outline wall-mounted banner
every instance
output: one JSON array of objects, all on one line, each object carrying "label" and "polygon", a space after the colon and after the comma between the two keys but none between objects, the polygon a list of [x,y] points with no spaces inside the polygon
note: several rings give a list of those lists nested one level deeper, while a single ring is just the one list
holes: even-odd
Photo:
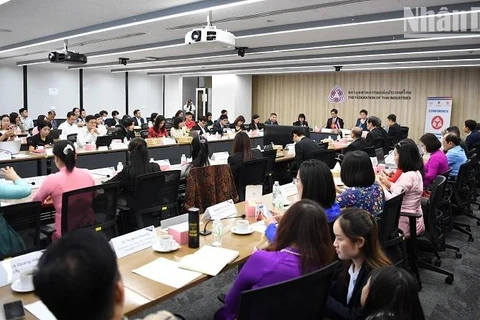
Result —
[{"label": "wall-mounted banner", "polygon": [[450,126],[452,102],[452,97],[428,97],[427,102],[426,114],[425,129],[425,133],[431,133],[435,134],[439,138],[441,138],[441,132]]},{"label": "wall-mounted banner", "polygon": [[330,92],[330,93],[328,96],[328,101],[331,103],[341,103],[345,102],[346,98],[344,92],[340,86],[336,85],[335,85]]}]

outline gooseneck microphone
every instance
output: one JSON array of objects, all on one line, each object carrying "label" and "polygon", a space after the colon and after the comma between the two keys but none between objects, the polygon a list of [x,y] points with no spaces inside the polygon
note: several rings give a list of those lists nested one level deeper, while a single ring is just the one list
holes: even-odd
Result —
[{"label": "gooseneck microphone", "polygon": [[[211,234],[212,232],[208,230],[206,230],[207,227],[210,222],[215,221],[212,219],[208,219],[206,223],[205,224],[203,231],[200,231],[199,234],[203,236],[207,236]],[[243,215],[228,217],[222,218],[219,220],[236,219],[244,219],[246,218],[246,214],[241,214]]]}]

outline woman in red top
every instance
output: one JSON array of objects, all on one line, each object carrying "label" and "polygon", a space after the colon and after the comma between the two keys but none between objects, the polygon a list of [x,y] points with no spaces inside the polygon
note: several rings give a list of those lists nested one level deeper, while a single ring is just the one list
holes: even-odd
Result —
[{"label": "woman in red top", "polygon": [[166,128],[165,127],[165,117],[161,115],[159,115],[155,120],[155,122],[153,126],[148,129],[148,138],[152,138],[167,137],[169,136]]}]

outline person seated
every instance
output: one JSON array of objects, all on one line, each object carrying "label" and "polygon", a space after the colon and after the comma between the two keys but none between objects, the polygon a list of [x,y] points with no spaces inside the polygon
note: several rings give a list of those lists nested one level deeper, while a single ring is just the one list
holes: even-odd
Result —
[{"label": "person seated", "polygon": [[309,138],[305,137],[305,129],[297,127],[293,127],[291,133],[292,139],[295,143],[295,159],[291,165],[290,169],[292,173],[296,173],[300,167],[303,161],[307,160],[312,159],[312,154],[317,151],[321,151],[321,147],[316,142]]},{"label": "person seated", "polygon": [[384,152],[388,152],[389,146],[386,146],[386,138],[388,137],[388,133],[381,127],[381,121],[378,117],[372,116],[367,119],[367,127],[369,131],[365,139],[369,145],[375,147],[375,149],[379,148],[383,148]]},{"label": "person seated", "polygon": [[326,126],[326,128],[333,129],[333,130],[342,129],[344,128],[344,123],[343,119],[339,118],[338,115],[338,111],[337,109],[333,109],[329,112],[331,113],[331,118],[328,118]]},{"label": "person seated", "polygon": [[361,304],[361,296],[364,286],[366,285],[371,271],[379,268],[393,265],[385,254],[378,239],[378,227],[375,218],[366,211],[358,208],[346,208],[333,224],[333,231],[335,238],[333,245],[340,260],[343,267],[335,275],[326,303],[323,316],[332,319],[339,319],[343,320],[352,319],[364,319]]},{"label": "person seated", "polygon": [[184,119],[179,117],[175,117],[173,122],[173,126],[170,131],[171,136],[177,140],[182,137],[186,136],[187,134],[187,128],[186,128]]},{"label": "person seated", "polygon": [[293,126],[302,126],[307,127],[309,126],[307,121],[306,120],[305,114],[301,113],[298,116],[297,121],[293,123]]},{"label": "person seated", "polygon": [[228,117],[226,114],[222,114],[219,119],[219,121],[215,122],[211,130],[211,132],[216,134],[220,134],[222,135],[228,128]]},{"label": "person seated", "polygon": [[460,145],[460,140],[458,136],[454,133],[449,133],[444,136],[442,141],[443,143],[443,149],[446,153],[446,157],[448,162],[448,166],[452,168],[450,175],[452,177],[457,177],[461,165],[462,165],[467,161],[467,157],[464,151]]},{"label": "person seated", "polygon": [[[423,215],[421,204],[421,200],[423,192],[423,177],[424,165],[417,146],[413,140],[409,139],[404,139],[395,145],[394,152],[394,160],[397,167],[403,172],[395,183],[388,181],[386,176],[382,172],[380,180],[384,189],[385,197],[388,200],[404,192],[405,194],[402,201],[401,212],[410,213],[417,213],[421,215],[416,221],[416,231],[417,235],[423,234],[425,230]],[[399,228],[404,232],[407,237],[410,236],[409,221],[408,217],[401,216],[399,222]]]},{"label": "person seated", "polygon": [[126,140],[129,141],[134,138],[135,138],[134,125],[134,121],[131,117],[127,117],[122,119],[121,124],[121,128],[115,132],[115,138],[124,141]]},{"label": "person seated", "polygon": [[164,116],[160,115],[158,115],[155,120],[154,125],[148,129],[148,138],[156,138],[169,137],[168,130],[167,132],[166,125],[166,120]]},{"label": "person seated", "polygon": [[59,170],[58,172],[47,176],[34,196],[32,201],[39,201],[43,203],[46,199],[51,198],[55,211],[55,231],[52,237],[53,240],[58,240],[62,234],[61,225],[62,203],[63,193],[70,191],[93,186],[95,185],[94,180],[88,169],[81,169],[76,167],[76,154],[74,144],[67,140],[62,140],[55,143],[53,147],[54,162]]},{"label": "person seated", "polygon": [[4,141],[13,140],[14,140],[15,136],[15,132],[14,127],[10,122],[10,118],[9,115],[5,114],[1,116],[0,135],[0,142]]},{"label": "person seated", "polygon": [[252,117],[252,118],[251,122],[249,126],[249,130],[258,130],[262,129],[263,124],[260,123],[260,116],[258,114],[254,114]]},{"label": "person seated", "polygon": [[402,138],[400,125],[396,122],[396,118],[397,118],[395,114],[391,114],[387,116],[388,134],[388,136],[393,138],[392,142],[394,144],[398,143],[401,139]]},{"label": "person seated", "polygon": [[265,124],[268,125],[277,125],[279,124],[277,120],[277,114],[272,112],[270,115],[269,119],[265,121]]},{"label": "person seated", "polygon": [[361,304],[363,307],[363,313],[369,320],[392,319],[407,319],[424,320],[425,318],[418,294],[418,286],[416,280],[410,273],[403,269],[391,266],[374,269],[371,273],[367,283],[363,288],[361,296]]},{"label": "person seated", "polygon": [[202,135],[210,132],[210,131],[207,126],[208,126],[208,118],[204,116],[199,116],[198,121],[198,122],[192,129],[192,131],[200,131],[198,132]]},{"label": "person seated", "polygon": [[47,119],[52,125],[52,129],[58,129],[58,127],[57,123],[55,119],[56,115],[56,112],[53,110],[49,110],[47,113]]},{"label": "person seated", "polygon": [[31,135],[33,136],[39,133],[39,131],[38,124],[42,121],[48,121],[48,118],[44,115],[39,115],[37,118],[37,126],[35,126],[32,130]]},{"label": "person seated", "polygon": [[86,126],[83,127],[79,129],[79,131],[77,135],[77,143],[80,148],[84,148],[87,144],[91,145],[95,145],[97,137],[100,135],[99,131],[97,128],[97,121],[94,115],[89,115],[85,117]]},{"label": "person seated", "polygon": [[207,139],[201,136],[197,136],[193,138],[191,146],[191,154],[192,160],[190,163],[186,163],[181,166],[181,178],[185,178],[189,173],[191,168],[194,168],[208,166],[210,165],[209,156],[209,150],[208,143]]},{"label": "person seated", "polygon": [[34,127],[33,119],[30,118],[28,112],[27,108],[20,108],[18,113],[20,114],[22,124],[23,124],[26,131]]},{"label": "person seated", "polygon": [[423,184],[424,188],[427,188],[434,180],[437,176],[445,172],[449,169],[449,166],[447,158],[443,152],[440,149],[442,145],[438,139],[434,134],[430,133],[425,133],[420,139],[421,144],[423,149],[430,154],[430,158],[425,165],[424,169]]},{"label": "person seated", "polygon": [[466,120],[464,124],[464,131],[467,135],[465,139],[466,144],[469,150],[472,149],[475,144],[480,143],[480,135],[476,129],[477,124],[475,120],[469,119],[471,120]]},{"label": "person seated", "polygon": [[118,204],[124,207],[128,206],[131,208],[135,201],[136,187],[136,178],[140,175],[161,171],[157,162],[149,162],[150,157],[146,141],[144,139],[136,137],[131,140],[128,145],[129,164],[123,167],[122,171],[121,171],[107,182],[120,182],[120,193],[118,201]]},{"label": "person seated", "polygon": [[[335,185],[333,179],[332,173],[326,164],[316,159],[313,159],[303,162],[294,180],[298,194],[298,198],[303,199],[309,199],[314,201],[324,208],[328,223],[333,222],[340,214],[340,208],[336,201]],[[274,223],[272,223],[267,226],[265,233],[268,240],[273,244],[278,226]],[[282,214],[276,214],[275,219],[281,221]]]},{"label": "person seated", "polygon": [[67,113],[67,117],[66,121],[65,121],[59,125],[58,129],[62,131],[60,137],[61,140],[66,140],[69,135],[72,134],[78,134],[79,129],[76,123],[76,118],[75,113],[71,111]]},{"label": "person seated", "polygon": [[153,112],[152,114],[151,112],[150,120],[148,122],[148,127],[150,128],[154,126],[155,121],[158,116],[158,113],[157,112]]},{"label": "person seated", "polygon": [[367,125],[367,121],[368,111],[364,109],[361,109],[359,113],[359,117],[356,122],[355,127],[359,127],[363,130],[361,131],[368,131]]},{"label": "person seated", "polygon": [[243,163],[255,159],[260,159],[264,157],[261,151],[257,149],[252,149],[250,138],[248,136],[245,132],[240,132],[235,135],[232,146],[232,155],[228,159],[228,163],[230,164],[231,168],[235,181],[237,181],[238,170]]},{"label": "person seated", "polygon": [[134,125],[140,127],[145,123],[145,119],[143,118],[142,117],[141,111],[139,109],[135,109],[137,110],[134,110],[134,115],[133,119],[134,121]]},{"label": "person seated", "polygon": [[44,148],[51,148],[54,142],[53,138],[49,135],[51,130],[51,126],[52,126],[50,122],[42,120],[38,123],[37,128],[39,129],[39,133],[27,139],[28,151],[32,152],[39,148],[39,147]]},{"label": "person seated", "polygon": [[[81,229],[70,232],[58,241],[47,248],[39,261],[33,277],[35,293],[58,320],[120,320],[125,319],[123,313],[125,294],[124,285],[118,267],[116,256],[109,243],[102,233]],[[173,320],[177,318],[169,312],[161,311],[166,317],[149,319]]]},{"label": "person seated", "polygon": [[330,231],[324,211],[319,204],[311,200],[303,199],[290,207],[284,215],[279,224],[275,241],[265,250],[259,250],[253,253],[241,269],[234,283],[225,300],[225,306],[216,312],[214,319],[218,320],[225,319],[236,319],[239,306],[241,293],[246,290],[259,288],[299,277],[319,269],[333,262],[334,254],[331,244]]},{"label": "person seated", "polygon": [[340,193],[337,197],[337,202],[341,208],[350,207],[356,207],[365,210],[376,217],[382,215],[385,202],[385,196],[381,185],[375,181],[375,175],[370,158],[365,151],[357,150],[346,154],[342,162],[340,174],[342,182],[348,187],[344,190],[336,189]]},{"label": "person seated", "polygon": [[14,131],[16,134],[25,133],[25,130],[26,131],[18,113],[14,112],[11,112],[9,116],[10,120],[10,124],[15,126],[14,129]]},{"label": "person seated", "polygon": [[234,130],[235,132],[239,132],[244,130],[244,128],[243,126],[245,122],[245,118],[241,115],[237,117],[232,124],[229,125],[229,128]]},{"label": "person seated", "polygon": [[219,118],[223,115],[227,116],[227,125],[231,124],[228,121],[228,111],[226,109],[222,109],[221,112],[220,116],[219,117],[215,122],[220,122],[221,119]]},{"label": "person seated", "polygon": [[179,118],[184,118],[185,116],[184,111],[182,110],[178,110],[175,114],[174,118],[181,117]]},{"label": "person seated", "polygon": [[368,147],[368,144],[365,139],[362,138],[362,135],[363,131],[361,127],[353,127],[351,131],[351,138],[354,140],[345,148],[344,152],[345,154],[352,151],[360,150],[364,149]]},{"label": "person seated", "polygon": [[186,112],[185,121],[185,126],[187,130],[189,130],[195,126],[196,124],[194,120],[193,119],[193,113],[191,112]]},{"label": "person seated", "polygon": [[214,123],[212,119],[212,114],[211,112],[207,112],[206,116],[207,118],[207,126],[209,129],[212,125],[213,126]]},{"label": "person seated", "polygon": [[[466,155],[469,153],[469,149],[467,145],[464,140],[461,139],[460,129],[456,126],[450,126],[452,127],[448,127],[443,133],[442,131],[442,136],[446,135],[448,133],[452,133],[456,134],[459,139],[461,148],[463,149]],[[444,152],[446,152],[445,149]]]},{"label": "person seated", "polygon": [[105,121],[105,125],[109,127],[114,127],[118,125],[120,125],[120,115],[118,111],[116,110],[115,110],[111,112],[112,118],[106,119]]},{"label": "person seated", "polygon": [[96,120],[96,126],[98,134],[98,136],[105,136],[107,133],[107,129],[105,125],[104,124],[104,118],[99,114],[95,114],[94,116]]}]

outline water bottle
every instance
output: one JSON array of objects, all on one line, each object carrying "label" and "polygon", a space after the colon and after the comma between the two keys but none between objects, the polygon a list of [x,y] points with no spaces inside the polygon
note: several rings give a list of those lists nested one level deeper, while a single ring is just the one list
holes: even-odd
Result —
[{"label": "water bottle", "polygon": [[272,149],[274,149],[274,143],[272,141],[271,144]]},{"label": "water bottle", "polygon": [[155,162],[154,159],[155,158],[150,158],[150,161],[148,162],[152,163]]},{"label": "water bottle", "polygon": [[281,197],[281,193],[280,188],[279,181],[275,181],[273,187],[273,195],[272,193],[273,201],[273,205],[276,207],[278,207],[278,202],[279,202]]},{"label": "water bottle", "polygon": [[117,172],[121,172],[123,169],[123,163],[122,162],[118,162],[117,167]]},{"label": "water bottle", "polygon": [[223,225],[220,219],[217,219],[213,221],[212,230],[212,234],[214,238],[212,245],[217,247],[222,245]]},{"label": "water bottle", "polygon": [[199,237],[199,209],[193,207],[188,210],[188,247],[191,248],[199,248],[200,244]]},{"label": "water bottle", "polygon": [[181,159],[181,165],[183,165],[187,163],[187,160],[185,154],[182,154]]}]

